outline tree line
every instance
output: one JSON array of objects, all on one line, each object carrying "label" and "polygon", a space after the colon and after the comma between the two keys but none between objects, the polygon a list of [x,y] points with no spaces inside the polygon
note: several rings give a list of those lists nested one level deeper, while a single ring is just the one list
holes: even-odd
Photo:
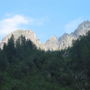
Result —
[{"label": "tree line", "polygon": [[15,41],[13,34],[12,37],[9,39],[7,44],[4,44],[4,45],[3,49],[0,49],[0,90],[89,90],[90,88],[90,41],[90,32],[88,32],[86,36],[81,36],[78,40],[74,41],[73,40],[73,45],[72,47],[65,50],[57,51],[45,51],[38,49],[37,48],[30,40],[26,40],[25,37],[22,36],[20,37]]}]

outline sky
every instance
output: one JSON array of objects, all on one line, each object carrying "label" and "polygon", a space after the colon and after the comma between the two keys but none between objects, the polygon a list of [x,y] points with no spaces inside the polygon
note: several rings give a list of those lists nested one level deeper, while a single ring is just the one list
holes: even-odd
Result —
[{"label": "sky", "polygon": [[36,33],[37,37],[43,42],[44,42],[50,38],[50,37],[54,36],[59,37],[65,33],[70,33],[74,31],[78,26],[81,23],[86,20],[90,20],[90,0],[1,0],[0,3],[0,40],[5,36],[9,34],[9,33],[19,29],[27,30],[31,30]]}]

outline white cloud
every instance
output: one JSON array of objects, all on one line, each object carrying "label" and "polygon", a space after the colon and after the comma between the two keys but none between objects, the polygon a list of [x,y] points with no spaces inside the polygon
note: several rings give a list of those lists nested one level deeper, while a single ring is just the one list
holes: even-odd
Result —
[{"label": "white cloud", "polygon": [[46,17],[38,19],[36,18],[26,17],[22,15],[16,15],[14,16],[8,15],[9,18],[6,18],[2,20],[0,20],[0,37],[7,35],[9,33],[14,31],[18,29],[23,29],[24,25],[26,27],[28,25],[39,26],[43,25],[45,21],[47,18]]},{"label": "white cloud", "polygon": [[74,20],[71,21],[65,25],[65,31],[66,33],[70,33],[74,31],[78,26],[79,24],[85,20],[84,17],[79,17],[81,18],[78,18]]},{"label": "white cloud", "polygon": [[25,24],[26,25],[30,23],[30,19],[29,21],[25,16],[18,15],[15,15],[15,16],[8,18],[5,19],[0,21],[0,35],[4,35],[14,31],[15,30],[19,28],[20,28],[20,26]]}]

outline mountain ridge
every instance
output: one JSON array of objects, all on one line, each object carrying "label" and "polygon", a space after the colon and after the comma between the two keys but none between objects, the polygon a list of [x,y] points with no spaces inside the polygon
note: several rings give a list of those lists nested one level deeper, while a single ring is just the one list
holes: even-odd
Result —
[{"label": "mountain ridge", "polygon": [[13,33],[14,36],[16,41],[21,35],[23,36],[27,39],[31,40],[36,46],[39,50],[40,49],[47,51],[48,50],[52,51],[59,50],[67,49],[67,48],[72,46],[73,40],[77,40],[80,36],[86,35],[87,32],[90,31],[90,21],[85,21],[81,23],[75,31],[69,34],[68,33],[64,33],[61,37],[58,38],[54,36],[49,39],[43,44],[38,38],[35,33],[31,30],[17,30],[11,33],[4,38],[0,43],[0,47],[3,48],[4,43],[7,43],[9,38],[10,38]]}]

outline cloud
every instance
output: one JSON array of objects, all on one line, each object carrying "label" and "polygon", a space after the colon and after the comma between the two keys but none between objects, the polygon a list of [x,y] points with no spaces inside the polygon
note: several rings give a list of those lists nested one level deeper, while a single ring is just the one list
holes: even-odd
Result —
[{"label": "cloud", "polygon": [[78,18],[74,20],[71,21],[65,25],[65,31],[66,33],[70,33],[74,31],[78,26],[79,24],[85,20],[85,18],[83,17],[79,17],[81,18]]},{"label": "cloud", "polygon": [[28,20],[25,16],[17,15],[15,15],[15,16],[1,20],[0,23],[0,35],[5,35],[9,33],[15,31],[13,30],[19,29],[21,25],[26,25],[30,23],[31,22],[33,21]]},{"label": "cloud", "polygon": [[7,34],[12,32],[18,29],[25,29],[25,27],[32,26],[39,26],[43,25],[46,19],[46,17],[37,19],[38,18],[34,18],[23,16],[24,15],[19,15],[11,16],[9,13],[8,18],[6,18],[2,20],[0,20],[0,37],[7,35]]}]

